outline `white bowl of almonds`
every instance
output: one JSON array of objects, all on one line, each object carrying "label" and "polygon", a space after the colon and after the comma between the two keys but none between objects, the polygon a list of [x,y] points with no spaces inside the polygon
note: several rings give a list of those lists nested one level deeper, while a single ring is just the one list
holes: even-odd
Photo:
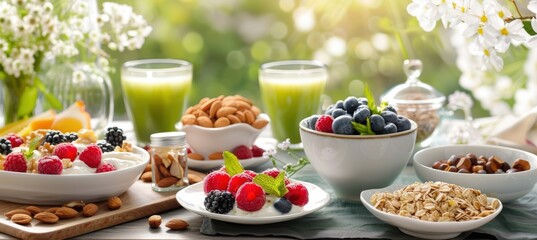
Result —
[{"label": "white bowl of almonds", "polygon": [[392,186],[385,188],[362,191],[360,198],[366,209],[379,219],[398,228],[404,233],[415,237],[427,239],[446,239],[455,238],[463,232],[478,228],[493,220],[501,211],[503,207],[501,202],[495,198],[488,197],[478,190],[461,187],[457,185],[440,182],[426,182],[424,183],[415,183],[404,187]]},{"label": "white bowl of almonds", "polygon": [[176,124],[176,130],[186,132],[186,139],[189,146],[193,153],[203,159],[208,159],[212,156],[221,156],[223,151],[231,151],[235,148],[242,145],[247,147],[251,147],[260,134],[266,127],[269,123],[269,119],[267,115],[261,113],[260,109],[252,103],[252,101],[239,95],[232,96],[220,96],[216,98],[204,98],[197,104],[188,108],[185,113],[180,122]]}]

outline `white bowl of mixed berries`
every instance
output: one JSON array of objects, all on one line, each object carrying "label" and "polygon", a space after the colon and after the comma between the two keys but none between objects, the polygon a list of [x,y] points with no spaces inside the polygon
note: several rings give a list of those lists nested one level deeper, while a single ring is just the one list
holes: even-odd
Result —
[{"label": "white bowl of mixed berries", "polygon": [[127,142],[122,130],[116,127],[109,127],[106,132],[106,139],[99,141],[92,130],[82,130],[76,133],[70,133],[64,134],[58,131],[50,130],[39,130],[32,133],[24,139],[13,134],[0,139],[0,182],[9,183],[0,186],[0,200],[37,205],[54,205],[76,200],[91,202],[99,201],[122,194],[136,181],[149,161],[149,155],[146,151]]},{"label": "white bowl of mixed berries", "polygon": [[258,173],[248,170],[244,170],[235,156],[229,152],[224,152],[225,166],[208,174],[202,182],[183,189],[177,193],[177,201],[188,210],[213,219],[242,224],[264,224],[290,220],[309,214],[325,206],[330,200],[328,193],[311,183],[287,179],[284,171],[274,168]]},{"label": "white bowl of mixed berries", "polygon": [[374,188],[380,188],[388,186],[398,177],[408,162],[415,145],[417,124],[411,120],[397,114],[396,109],[383,102],[377,107],[371,94],[366,94],[367,98],[359,98],[352,96],[340,101],[328,108],[324,114],[309,117],[300,121],[300,133],[304,150],[314,168],[334,189],[338,197],[350,200],[359,201],[361,191]]}]

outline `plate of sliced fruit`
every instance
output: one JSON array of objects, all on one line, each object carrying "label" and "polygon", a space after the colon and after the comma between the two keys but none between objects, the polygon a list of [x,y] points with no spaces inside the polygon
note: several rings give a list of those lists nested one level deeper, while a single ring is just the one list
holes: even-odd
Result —
[{"label": "plate of sliced fruit", "polygon": [[281,222],[298,218],[314,212],[326,206],[330,200],[329,194],[319,187],[311,183],[286,178],[285,172],[274,168],[266,170],[260,173],[243,169],[238,159],[230,152],[224,152],[224,167],[207,175],[204,181],[190,186],[183,189],[176,194],[177,201],[186,209],[203,216],[218,220],[234,223],[254,225]]}]

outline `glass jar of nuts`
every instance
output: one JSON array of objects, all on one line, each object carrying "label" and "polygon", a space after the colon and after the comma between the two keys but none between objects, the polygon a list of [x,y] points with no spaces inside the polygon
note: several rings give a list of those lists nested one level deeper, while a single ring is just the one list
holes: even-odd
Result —
[{"label": "glass jar of nuts", "polygon": [[172,191],[176,191],[188,185],[188,179],[187,150],[185,136],[185,132],[163,132],[150,135],[151,144],[152,176],[152,186],[153,190],[159,192]]},{"label": "glass jar of nuts", "polygon": [[422,63],[419,59],[404,60],[404,69],[407,79],[405,83],[396,86],[383,96],[382,100],[386,101],[396,109],[397,113],[415,121],[418,125],[416,142],[424,147],[430,143],[429,139],[435,131],[441,120],[440,114],[440,110],[444,104],[445,100],[445,96],[428,84],[422,82],[418,79],[421,74],[423,67]]}]

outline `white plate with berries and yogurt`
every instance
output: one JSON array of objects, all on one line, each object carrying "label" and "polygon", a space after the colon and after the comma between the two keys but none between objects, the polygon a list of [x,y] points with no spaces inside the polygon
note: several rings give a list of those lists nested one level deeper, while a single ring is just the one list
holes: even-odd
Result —
[{"label": "white plate with berries and yogurt", "polygon": [[256,173],[250,170],[244,170],[235,156],[229,152],[224,152],[225,167],[207,175],[204,181],[190,186],[179,191],[176,196],[177,200],[185,209],[209,218],[234,223],[256,225],[286,221],[298,218],[316,211],[327,205],[330,200],[329,194],[317,186],[311,183],[286,179],[284,172],[274,168],[268,169],[261,173]]},{"label": "white plate with berries and yogurt", "polygon": [[114,127],[107,129],[107,135],[115,135],[99,142],[92,130],[83,130],[68,135],[55,131],[34,132],[33,137],[28,137],[26,142],[22,140],[20,146],[13,147],[7,152],[2,151],[0,158],[1,167],[0,174],[0,182],[9,183],[0,185],[0,200],[20,203],[40,205],[56,205],[71,201],[80,200],[87,202],[96,202],[124,193],[138,178],[149,161],[149,154],[145,150],[128,143],[121,129]]}]

